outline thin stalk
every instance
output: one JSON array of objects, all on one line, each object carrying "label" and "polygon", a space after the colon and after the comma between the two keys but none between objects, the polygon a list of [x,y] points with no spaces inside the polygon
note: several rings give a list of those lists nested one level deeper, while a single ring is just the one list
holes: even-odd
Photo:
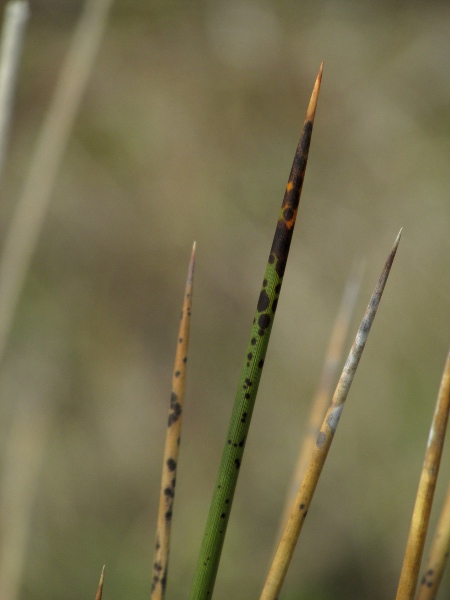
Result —
[{"label": "thin stalk", "polygon": [[191,594],[191,600],[202,600],[211,599],[212,595],[238,476],[269,340],[282,283],[294,228],[307,162],[314,119],[322,75],[321,65],[315,84],[287,185],[262,286],[232,413],[230,424],[214,491]]},{"label": "thin stalk", "polygon": [[177,342],[173,373],[168,422],[165,445],[161,487],[153,568],[151,600],[163,600],[167,581],[170,539],[171,524],[173,508],[182,419],[182,413],[186,383],[186,374],[190,327],[195,257],[195,243],[194,243],[189,264],[188,272]]},{"label": "thin stalk", "polygon": [[397,249],[401,235],[400,231],[375,288],[353,344],[319,433],[306,472],[292,508],[261,595],[259,600],[276,600],[280,591],[287,571],[302,527],[312,500],[315,489],[329,450],[349,391],[381,299],[382,295]]},{"label": "thin stalk", "polygon": [[13,99],[26,22],[27,22],[29,14],[29,6],[27,1],[23,0],[14,0],[6,4],[1,37],[0,58],[0,178],[1,178],[8,139],[11,117]]},{"label": "thin stalk", "polygon": [[75,32],[49,108],[39,136],[27,178],[6,236],[0,262],[0,361],[1,363],[17,305],[47,211],[56,179],[72,126],[84,92],[104,30],[107,16],[112,0],[87,0]]},{"label": "thin stalk", "polygon": [[450,353],[449,351],[441,383],[432,423],[429,434],[426,452],[413,513],[397,594],[396,600],[412,600],[415,595],[420,566],[438,474],[449,414],[450,404]]},{"label": "thin stalk", "polygon": [[436,596],[450,552],[450,484],[449,484],[446,498],[438,523],[428,559],[417,597],[417,600],[433,600]]},{"label": "thin stalk", "polygon": [[97,591],[96,595],[95,600],[102,600],[103,587],[104,583],[104,576],[105,566],[103,566]]},{"label": "thin stalk", "polygon": [[288,491],[280,523],[279,533],[277,537],[277,543],[281,536],[292,505],[303,477],[327,408],[332,396],[337,377],[339,367],[342,362],[344,348],[360,289],[363,272],[363,265],[361,264],[357,272],[353,271],[348,279],[343,292],[340,306],[335,321],[323,365],[318,387],[311,406],[305,435],[302,441],[296,465]]}]

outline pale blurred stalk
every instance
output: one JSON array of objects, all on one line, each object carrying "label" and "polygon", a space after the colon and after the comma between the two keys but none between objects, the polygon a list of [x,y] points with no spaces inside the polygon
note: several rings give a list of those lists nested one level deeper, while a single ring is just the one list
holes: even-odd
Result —
[{"label": "pale blurred stalk", "polygon": [[29,13],[29,6],[27,0],[14,0],[6,5],[4,12],[4,18],[1,36],[0,57],[0,179],[1,179],[9,134],[13,99],[25,28]]},{"label": "pale blurred stalk", "polygon": [[87,0],[75,32],[49,108],[37,142],[27,178],[6,236],[0,262],[0,361],[2,360],[17,306],[48,208],[59,169],[74,121],[93,66],[94,61],[105,27],[107,14],[113,0]]}]

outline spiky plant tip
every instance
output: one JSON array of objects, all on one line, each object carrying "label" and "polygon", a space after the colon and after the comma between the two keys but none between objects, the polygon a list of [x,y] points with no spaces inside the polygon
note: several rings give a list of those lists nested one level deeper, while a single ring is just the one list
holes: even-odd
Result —
[{"label": "spiky plant tip", "polygon": [[306,432],[301,443],[296,465],[289,487],[281,517],[274,552],[282,535],[292,504],[296,496],[323,420],[328,404],[330,403],[344,351],[344,347],[358,298],[365,267],[365,259],[354,264],[343,291],[340,306],[335,321],[326,353],[318,386],[311,405],[307,424],[305,428]]},{"label": "spiky plant tip", "polygon": [[99,583],[97,591],[95,598],[95,600],[101,600],[103,591],[104,579],[105,565],[104,565],[101,572]]},{"label": "spiky plant tip", "polygon": [[306,120],[314,122],[315,115],[320,88],[322,79],[323,69],[324,62],[322,60],[320,66],[311,97],[308,107],[306,115]]},{"label": "spiky plant tip", "polygon": [[320,87],[322,72],[322,64],[314,87],[283,199],[258,301],[252,328],[234,404],[230,423],[205,530],[190,598],[194,600],[206,600],[211,598],[213,591],[234,494],[249,428],[279,297],[296,219],[307,163],[314,119]]},{"label": "spiky plant tip", "polygon": [[185,391],[187,358],[189,339],[195,259],[196,243],[194,242],[189,263],[187,278],[179,328],[172,380],[172,389],[170,399],[169,413],[163,461],[161,486],[153,567],[151,600],[163,600],[167,582],[171,525],[175,492],[175,485],[180,442],[182,415]]},{"label": "spiky plant tip", "polygon": [[321,473],[336,430],[352,383],[385,287],[400,240],[400,231],[383,269],[367,308],[346,362],[331,402],[326,414],[307,467],[306,472],[290,512],[285,528],[270,569],[261,595],[259,600],[276,600],[283,584],[301,530],[311,503]]}]

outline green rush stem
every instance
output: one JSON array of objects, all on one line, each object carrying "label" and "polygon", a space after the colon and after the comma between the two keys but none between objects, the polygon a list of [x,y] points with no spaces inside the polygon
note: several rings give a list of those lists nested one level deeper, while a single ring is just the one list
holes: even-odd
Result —
[{"label": "green rush stem", "polygon": [[308,108],[300,140],[298,144],[281,209],[257,307],[243,368],[236,395],[230,424],[214,491],[200,553],[190,599],[195,600],[210,599],[212,595],[239,471],[269,340],[282,283],[297,213],[307,161],[315,112],[322,74],[321,65]]}]

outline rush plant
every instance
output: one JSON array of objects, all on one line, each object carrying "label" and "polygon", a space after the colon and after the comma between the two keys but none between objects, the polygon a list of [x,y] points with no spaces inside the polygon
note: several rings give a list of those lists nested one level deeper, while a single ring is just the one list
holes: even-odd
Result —
[{"label": "rush plant", "polygon": [[[220,464],[189,600],[208,600],[213,596],[214,586],[246,442],[284,275],[304,180],[323,69],[321,65],[314,87],[283,199],[257,305]],[[283,532],[259,600],[277,600],[326,459],[383,293],[400,241],[400,230],[371,297],[333,396],[330,389],[331,373],[342,351],[358,285],[352,280],[349,284],[331,341],[318,394],[312,405],[309,428],[299,455],[298,465],[288,496],[293,496],[291,507],[282,519]],[[450,354],[445,368],[432,425],[396,600],[414,600],[422,553],[447,425],[450,402]],[[173,436],[179,441],[182,403],[175,405],[177,398],[185,396],[181,389],[171,395],[167,438],[163,464],[163,481],[161,489],[157,539],[153,572],[152,600],[164,598],[167,575],[170,525],[175,488],[175,474],[179,446],[168,441]],[[449,551],[450,537],[450,502],[446,500],[418,598],[422,600],[435,597]],[[186,302],[191,300],[193,261],[191,257],[178,343],[189,340],[186,331],[190,317]],[[178,346],[173,385],[184,380],[185,370],[180,370]],[[187,357],[187,347],[180,352]],[[172,456],[168,447],[177,450]],[[292,494],[292,486],[297,487],[296,493]]]},{"label": "rush plant", "polygon": [[[237,483],[281,290],[304,182],[323,70],[321,65],[315,82],[278,217],[241,371],[205,529],[190,593],[190,600],[208,600],[212,598]],[[1,360],[25,278],[47,210],[58,168],[104,27],[111,0],[87,0],[86,4],[39,140],[28,178],[5,240],[0,261],[0,356]],[[279,595],[329,451],[398,250],[401,234],[400,230],[376,284],[333,395],[332,384],[343,352],[362,274],[350,278],[332,336],[317,395],[312,404],[309,423],[286,500],[286,508],[281,517],[279,541],[259,600],[276,600]],[[450,550],[450,486],[441,514],[424,572],[417,591],[423,552],[448,422],[450,403],[450,352],[447,358],[431,427],[401,573],[396,600],[435,600]],[[196,249],[194,244],[190,259],[177,340],[164,451],[152,579],[151,600],[165,600],[169,566],[170,540],[185,393]],[[28,3],[17,0],[8,5],[0,74],[0,175],[8,133],[12,94],[20,53],[21,40],[28,13]],[[13,569],[7,561],[0,569],[14,574],[0,592],[7,598],[16,598],[23,555],[23,544],[12,548],[8,541],[7,527],[2,523],[3,544],[16,562]],[[14,496],[6,510],[12,527],[26,524],[28,503],[23,504]],[[22,489],[29,490],[38,470],[28,469]],[[105,571],[103,566],[95,598],[102,600]],[[235,598],[244,600],[237,590]]]}]

